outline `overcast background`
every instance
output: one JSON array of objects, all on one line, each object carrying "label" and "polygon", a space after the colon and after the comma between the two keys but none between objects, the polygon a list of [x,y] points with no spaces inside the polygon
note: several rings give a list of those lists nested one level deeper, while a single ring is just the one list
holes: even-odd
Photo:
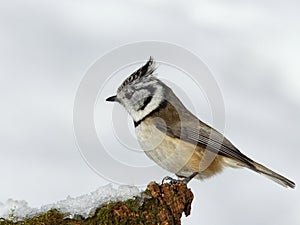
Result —
[{"label": "overcast background", "polygon": [[[0,154],[0,175],[1,179],[0,194],[0,203],[10,198],[28,201],[30,205],[36,207],[63,199],[68,195],[76,196],[90,192],[108,183],[90,169],[82,158],[77,148],[73,130],[72,117],[73,104],[78,86],[89,66],[102,55],[114,48],[129,42],[147,40],[159,40],[177,44],[183,46],[202,58],[212,70],[222,92],[226,110],[226,136],[251,157],[299,183],[300,178],[299,151],[300,138],[298,128],[300,124],[300,68],[299,64],[300,44],[300,1],[267,0],[241,1],[164,1],[153,0],[103,1],[37,1],[32,0],[22,1],[0,0]],[[183,219],[183,224],[228,225],[236,224],[293,225],[300,224],[300,193],[297,185],[295,190],[285,189],[278,185],[248,171],[227,169],[223,174],[204,182],[192,181],[190,185],[195,195],[191,216]],[[163,170],[159,177],[165,177]],[[140,168],[136,173],[143,173]]]}]

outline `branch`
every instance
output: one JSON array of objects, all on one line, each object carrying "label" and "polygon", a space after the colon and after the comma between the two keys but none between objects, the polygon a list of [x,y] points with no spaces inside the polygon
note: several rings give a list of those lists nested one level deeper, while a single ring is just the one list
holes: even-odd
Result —
[{"label": "branch", "polygon": [[93,216],[86,218],[80,216],[76,216],[72,219],[68,218],[57,210],[53,209],[43,214],[35,216],[35,217],[14,223],[14,222],[5,220],[0,222],[0,225],[11,225],[15,224],[20,225],[76,225],[107,224],[115,225],[136,224],[160,224],[164,225],[175,224],[181,224],[180,220],[183,212],[186,216],[190,215],[191,205],[193,198],[193,194],[184,183],[177,183],[172,185],[167,183],[160,185],[152,181],[148,186],[146,190],[142,193],[141,197],[137,197],[121,202],[113,202],[105,205],[98,208]]}]

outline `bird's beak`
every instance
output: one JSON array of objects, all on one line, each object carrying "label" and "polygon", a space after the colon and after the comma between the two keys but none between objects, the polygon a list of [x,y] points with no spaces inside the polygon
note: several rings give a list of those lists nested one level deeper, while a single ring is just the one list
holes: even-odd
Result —
[{"label": "bird's beak", "polygon": [[117,96],[116,95],[114,96],[109,97],[105,100],[108,101],[113,102],[117,101]]}]

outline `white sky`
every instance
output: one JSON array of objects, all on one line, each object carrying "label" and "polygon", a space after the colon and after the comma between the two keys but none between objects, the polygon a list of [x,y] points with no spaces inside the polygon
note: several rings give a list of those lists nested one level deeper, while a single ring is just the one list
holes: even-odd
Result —
[{"label": "white sky", "polygon": [[[223,94],[226,110],[226,136],[244,152],[256,160],[285,175],[298,183],[300,179],[299,153],[300,97],[300,73],[299,58],[300,46],[299,1],[253,1],[246,3],[233,1],[189,1],[188,4],[181,1],[64,1],[16,1],[0,0],[0,154],[0,175],[1,179],[0,202],[5,202],[7,198],[24,199],[33,207],[51,203],[63,199],[68,195],[75,196],[91,192],[108,183],[87,166],[77,149],[73,131],[72,117],[73,103],[79,83],[87,70],[94,61],[112,49],[129,42],[145,40],[159,40],[177,44],[190,50],[204,60],[212,70]],[[193,181],[191,187],[195,195],[191,217],[182,220],[184,224],[230,225],[234,224],[295,225],[300,223],[300,194],[298,188],[294,190],[286,190],[262,177],[245,170],[235,170],[227,169],[224,173],[205,182]],[[149,180],[168,175],[162,170],[157,170]],[[137,175],[143,175],[143,168],[136,170]],[[208,119],[205,108],[204,116],[199,118]],[[111,110],[112,106],[108,105],[105,110]],[[150,163],[145,154],[145,163]],[[103,163],[106,159],[99,159],[99,163]],[[115,93],[117,86],[110,92]],[[126,151],[120,145],[120,151]],[[127,176],[134,178],[134,173]]]}]

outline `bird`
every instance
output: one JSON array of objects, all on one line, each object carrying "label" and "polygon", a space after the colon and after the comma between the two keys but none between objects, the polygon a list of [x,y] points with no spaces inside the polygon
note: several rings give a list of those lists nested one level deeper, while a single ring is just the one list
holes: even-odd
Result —
[{"label": "bird", "polygon": [[281,185],[285,187],[295,188],[295,183],[290,180],[253,160],[244,154],[236,147],[221,133],[196,117],[193,113],[189,111],[175,94],[170,87],[160,80],[155,72],[157,68],[157,64],[153,57],[150,56],[146,63],[139,68],[124,80],[122,84],[118,87],[116,95],[107,98],[106,101],[120,103],[132,117],[135,129],[135,133],[139,144],[147,156],[164,169],[176,175],[179,179],[166,178],[172,181],[181,181],[187,183],[194,178],[201,180],[211,177],[222,172],[224,168],[228,167],[235,168],[246,168],[263,175]]}]

